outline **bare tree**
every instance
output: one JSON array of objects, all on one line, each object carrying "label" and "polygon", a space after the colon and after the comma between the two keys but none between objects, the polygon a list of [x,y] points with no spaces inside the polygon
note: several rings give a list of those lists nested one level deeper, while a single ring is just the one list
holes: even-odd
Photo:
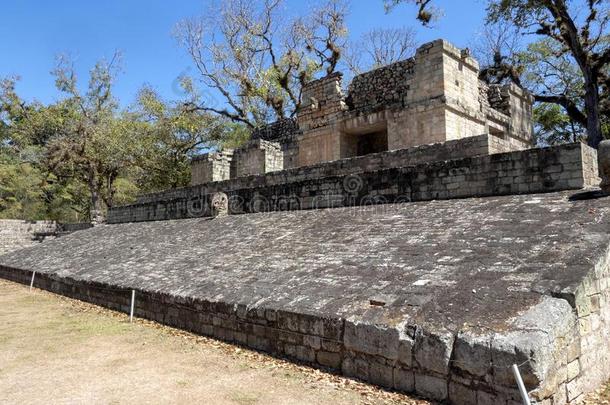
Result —
[{"label": "bare tree", "polygon": [[347,32],[345,25],[346,7],[342,0],[329,0],[320,7],[313,9],[308,18],[287,18],[282,0],[226,0],[207,15],[214,16],[185,20],[177,26],[177,36],[191,57],[199,73],[198,78],[201,84],[210,89],[223,100],[217,103],[202,98],[189,78],[183,78],[183,86],[190,96],[186,104],[196,110],[212,112],[253,128],[274,118],[279,119],[294,115],[300,104],[302,85],[313,78],[319,72],[333,73],[339,60]]},{"label": "bare tree", "polygon": [[410,3],[414,4],[417,8],[417,18],[424,26],[428,26],[435,20],[439,18],[442,13],[440,9],[436,8],[432,3],[432,0],[384,0],[384,4],[387,12],[389,11],[398,5],[402,3]]},{"label": "bare tree", "polygon": [[415,53],[417,45],[416,34],[415,30],[409,27],[397,28],[375,29],[363,34],[359,40],[349,44],[347,51],[344,58],[344,63],[353,74],[356,75],[368,70],[377,68],[383,66],[405,59]]},{"label": "bare tree", "polygon": [[486,24],[478,35],[473,47],[473,53],[481,65],[480,78],[487,82],[494,84],[500,84],[511,81],[517,84],[521,85],[521,79],[520,77],[523,72],[523,67],[519,61],[519,57],[522,46],[522,36],[519,28],[507,21],[503,20],[493,24]]}]

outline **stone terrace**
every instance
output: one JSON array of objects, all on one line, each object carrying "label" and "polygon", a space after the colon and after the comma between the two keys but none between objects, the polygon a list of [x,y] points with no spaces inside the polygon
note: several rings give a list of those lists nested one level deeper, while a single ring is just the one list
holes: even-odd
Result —
[{"label": "stone terrace", "polygon": [[517,362],[533,397],[556,405],[572,400],[610,376],[608,337],[610,327],[609,290],[610,198],[580,193],[581,199],[570,199],[574,191],[305,211],[267,213],[101,226],[0,257],[0,276],[27,283],[36,270],[36,286],[126,311],[131,289],[137,289],[136,315],[330,368],[377,384],[461,404],[518,404],[519,398],[509,366]]}]

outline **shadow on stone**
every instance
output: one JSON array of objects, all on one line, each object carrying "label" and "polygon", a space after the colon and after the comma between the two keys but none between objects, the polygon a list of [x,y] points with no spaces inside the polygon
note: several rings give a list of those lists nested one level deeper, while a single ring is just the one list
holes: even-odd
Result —
[{"label": "shadow on stone", "polygon": [[610,196],[610,194],[606,193],[601,190],[597,189],[598,190],[588,190],[580,192],[574,194],[569,197],[569,201],[573,201],[588,200],[602,198]]}]

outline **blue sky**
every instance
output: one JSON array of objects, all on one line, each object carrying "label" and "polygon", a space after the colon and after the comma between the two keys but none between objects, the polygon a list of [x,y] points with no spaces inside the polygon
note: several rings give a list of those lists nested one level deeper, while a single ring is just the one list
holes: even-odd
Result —
[{"label": "blue sky", "polygon": [[[98,59],[111,56],[116,49],[123,53],[123,71],[116,82],[115,95],[124,106],[132,102],[138,89],[145,84],[150,85],[167,99],[176,99],[176,77],[191,70],[191,62],[172,36],[173,27],[183,18],[201,15],[208,9],[208,0],[182,0],[173,2],[157,0],[114,0],[94,1],[72,0],[13,0],[0,3],[1,22],[0,29],[0,76],[17,75],[22,77],[17,89],[20,95],[29,100],[36,99],[43,102],[51,102],[59,97],[50,74],[57,54],[66,53],[74,58],[79,77],[85,80],[88,71]],[[350,35],[356,37],[372,28],[410,26],[417,28],[419,41],[424,42],[438,38],[444,38],[461,47],[467,46],[481,27],[485,15],[482,0],[438,0],[437,5],[444,10],[444,17],[431,29],[421,27],[415,20],[415,7],[403,5],[389,14],[384,13],[383,0],[352,0],[351,13],[348,19]],[[304,0],[287,0],[287,11],[296,14],[307,12],[308,7]]]}]

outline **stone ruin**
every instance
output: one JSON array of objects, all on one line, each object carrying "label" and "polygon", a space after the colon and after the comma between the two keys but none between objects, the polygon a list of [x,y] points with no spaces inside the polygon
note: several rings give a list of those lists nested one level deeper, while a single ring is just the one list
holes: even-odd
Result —
[{"label": "stone ruin", "polygon": [[296,118],[254,130],[251,142],[242,148],[203,155],[193,161],[193,186],[138,197],[134,204],[110,209],[107,224],[0,256],[0,277],[28,284],[36,271],[35,286],[117,310],[129,311],[131,291],[136,290],[135,315],[331,370],[381,386],[455,404],[517,405],[522,401],[510,367],[517,365],[533,402],[548,405],[575,403],[610,377],[610,145],[603,142],[598,151],[580,143],[541,148],[531,147],[531,96],[516,86],[486,86],[477,79],[478,65],[470,56],[441,40],[420,47],[415,58],[356,76],[343,96],[339,73],[316,81],[304,88],[304,103]]},{"label": "stone ruin", "polygon": [[411,148],[415,146],[461,139],[488,133],[504,146],[504,151],[520,150],[532,147],[532,96],[516,85],[488,85],[479,80],[479,64],[472,57],[445,41],[439,40],[419,47],[414,58],[399,62],[356,76],[348,87],[347,96],[342,93],[342,73],[335,73],[306,85],[303,90],[302,105],[294,119],[285,119],[255,130],[251,141],[239,149],[216,152],[200,156],[193,161],[192,185],[266,173],[381,152]]}]

